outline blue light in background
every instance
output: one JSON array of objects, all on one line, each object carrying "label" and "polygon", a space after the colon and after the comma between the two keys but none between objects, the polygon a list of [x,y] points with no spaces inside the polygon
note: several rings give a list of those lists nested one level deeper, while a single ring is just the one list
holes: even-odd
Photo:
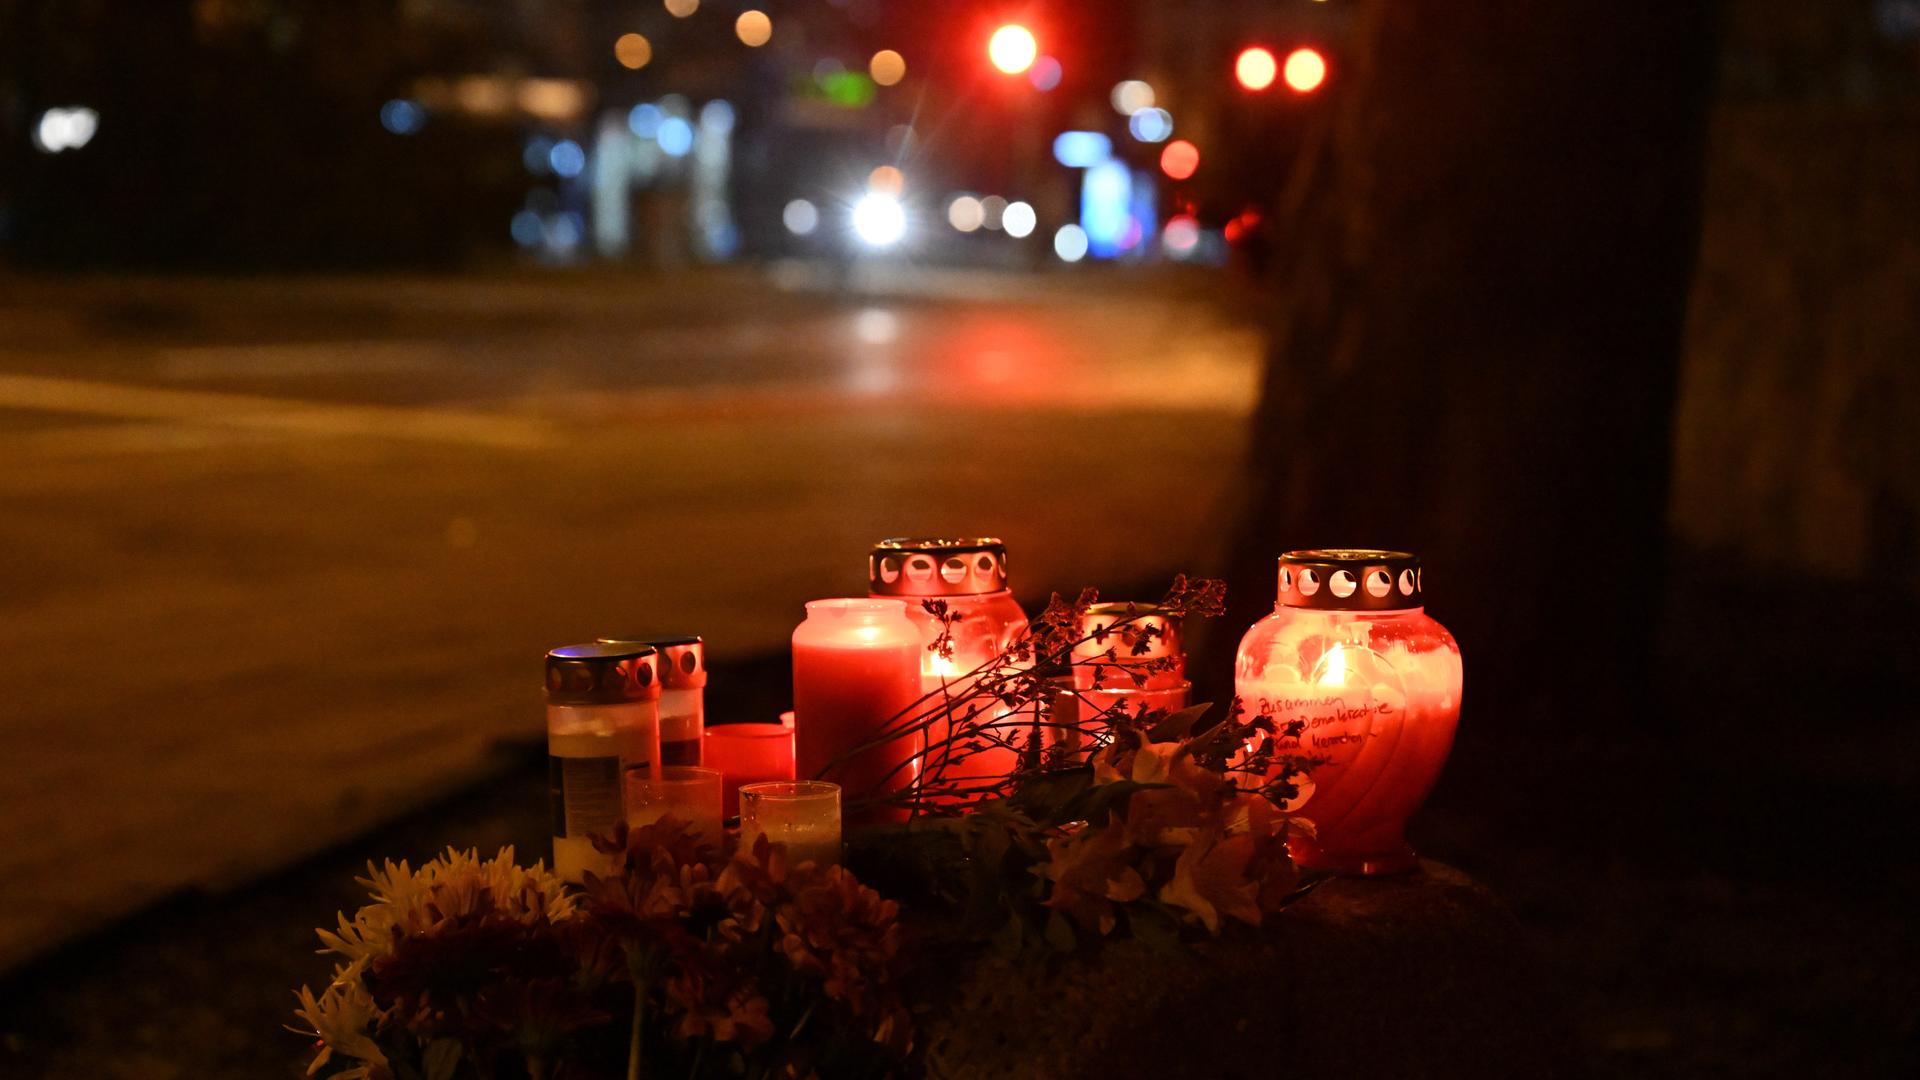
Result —
[{"label": "blue light in background", "polygon": [[549,159],[554,147],[554,141],[546,136],[537,135],[528,139],[523,152],[523,161],[528,171],[537,175],[549,170]]},{"label": "blue light in background", "polygon": [[569,139],[564,139],[554,144],[548,155],[548,164],[556,175],[568,178],[578,176],[586,165],[586,154],[579,144]]},{"label": "blue light in background", "polygon": [[1135,139],[1143,142],[1156,143],[1165,140],[1172,134],[1173,128],[1172,116],[1165,109],[1152,107],[1141,109],[1133,113],[1129,120],[1129,130]]},{"label": "blue light in background", "polygon": [[426,117],[424,109],[414,101],[403,99],[394,99],[386,102],[381,108],[379,114],[381,124],[389,132],[396,135],[410,135],[419,131],[424,124]]},{"label": "blue light in background", "polygon": [[720,134],[731,132],[735,122],[735,111],[729,102],[721,99],[715,99],[706,103],[700,111],[699,120],[701,127]]},{"label": "blue light in background", "polygon": [[633,107],[628,116],[628,126],[634,135],[643,139],[654,139],[663,120],[662,109],[651,103],[643,103]]},{"label": "blue light in background", "polygon": [[1069,168],[1088,168],[1110,157],[1112,152],[1111,141],[1105,134],[1089,131],[1066,131],[1057,136],[1053,144],[1053,155],[1060,164]]},{"label": "blue light in background", "polygon": [[1123,250],[1131,218],[1129,212],[1132,195],[1132,181],[1130,171],[1124,164],[1109,158],[1089,167],[1083,179],[1081,195],[1081,225],[1085,233],[1087,254],[1097,258],[1112,258]]},{"label": "blue light in background", "polygon": [[523,209],[513,216],[510,229],[513,240],[524,247],[533,247],[542,243],[545,237],[544,223],[540,214],[530,209]]},{"label": "blue light in background", "polygon": [[661,150],[668,155],[674,157],[684,156],[692,149],[694,138],[693,129],[687,121],[678,117],[668,117],[661,122],[656,133],[656,138]]}]

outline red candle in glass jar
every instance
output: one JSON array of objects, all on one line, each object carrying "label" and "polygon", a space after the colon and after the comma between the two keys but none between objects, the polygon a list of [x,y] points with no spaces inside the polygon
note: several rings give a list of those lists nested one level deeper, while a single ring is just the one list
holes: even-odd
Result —
[{"label": "red candle in glass jar", "polygon": [[[807,603],[807,618],[792,634],[794,727],[798,773],[803,779],[816,779],[827,766],[901,720],[901,713],[921,698],[920,638],[901,600],[880,598],[818,600]],[[919,733],[881,743],[839,763],[825,778],[841,784],[847,803],[904,789],[916,778],[925,735]],[[905,820],[906,809],[891,808],[848,816],[857,820]]]},{"label": "red candle in glass jar", "polygon": [[1424,613],[1423,575],[1416,557],[1398,552],[1334,549],[1289,552],[1280,559],[1278,602],[1274,613],[1254,625],[1242,640],[1236,661],[1236,692],[1250,714],[1268,714],[1279,728],[1298,720],[1301,734],[1276,741],[1277,754],[1325,759],[1301,780],[1294,810],[1315,824],[1316,835],[1289,838],[1294,861],[1306,868],[1353,874],[1385,874],[1413,870],[1418,861],[1404,837],[1404,824],[1426,799],[1448,756],[1460,709],[1462,676],[1459,648],[1445,628]]},{"label": "red candle in glass jar", "polygon": [[[921,691],[935,696],[928,704],[966,694],[979,675],[1028,629],[1028,620],[1008,587],[1006,547],[999,539],[989,538],[892,538],[877,543],[869,554],[869,596],[901,598],[907,605],[907,615],[919,631]],[[973,721],[955,738],[951,716],[942,715],[929,725],[923,769],[934,775],[932,786],[954,789],[990,784],[1017,771],[1020,763],[1014,746],[1025,737],[1018,719],[993,702],[976,701],[957,710],[964,725],[970,708]],[[944,602],[950,621],[947,627],[951,655],[944,656],[932,647],[943,625],[925,608],[928,600]],[[965,796],[933,794],[930,803],[949,804],[965,801]],[[962,757],[957,742],[974,742]],[[978,739],[964,738],[971,731],[979,731]]]},{"label": "red candle in glass jar", "polygon": [[744,784],[795,779],[795,741],[793,727],[775,723],[737,723],[706,727],[704,734],[704,764],[722,772],[723,816],[732,817],[738,814],[738,788]]}]

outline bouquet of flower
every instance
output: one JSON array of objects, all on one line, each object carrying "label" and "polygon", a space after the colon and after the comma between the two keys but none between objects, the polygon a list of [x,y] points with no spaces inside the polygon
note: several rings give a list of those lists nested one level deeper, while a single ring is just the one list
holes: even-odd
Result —
[{"label": "bouquet of flower", "polygon": [[364,879],[374,901],[321,935],[326,950],[343,958],[324,991],[300,990],[298,1013],[318,1042],[310,1073],[369,1080],[501,1080],[510,1076],[554,1080],[651,1075],[748,1077],[877,1076],[891,1072],[911,1046],[911,1026],[897,993],[898,909],[840,867],[790,866],[781,847],[762,842],[732,860],[719,858],[672,818],[608,839],[607,850],[624,852],[620,871],[571,891],[541,865],[519,868],[509,847],[490,860],[452,850],[417,870],[390,862]]}]

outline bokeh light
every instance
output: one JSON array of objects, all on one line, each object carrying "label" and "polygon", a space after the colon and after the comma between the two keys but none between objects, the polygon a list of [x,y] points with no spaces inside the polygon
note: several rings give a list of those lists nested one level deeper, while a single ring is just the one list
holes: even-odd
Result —
[{"label": "bokeh light", "polygon": [[699,122],[701,127],[717,134],[726,134],[732,132],[736,115],[733,106],[725,99],[712,99],[703,105],[699,114]]},{"label": "bokeh light", "polygon": [[812,202],[801,197],[788,202],[783,209],[782,220],[785,227],[790,233],[799,236],[811,235],[817,228],[819,220],[818,210]]},{"label": "bokeh light", "polygon": [[628,114],[628,129],[637,137],[644,139],[654,139],[663,120],[663,113],[657,105],[650,103],[642,103],[633,107]]},{"label": "bokeh light", "polygon": [[556,175],[568,178],[576,177],[584,170],[586,163],[586,154],[579,144],[569,139],[563,139],[554,144],[548,154],[548,165]]},{"label": "bokeh light", "polygon": [[905,211],[899,200],[893,196],[876,193],[870,193],[861,197],[853,206],[851,218],[854,231],[861,241],[875,248],[891,247],[905,237],[907,226]]},{"label": "bokeh light", "polygon": [[1115,85],[1110,94],[1110,102],[1113,108],[1122,115],[1130,117],[1141,110],[1154,106],[1156,102],[1156,94],[1149,84],[1140,80],[1125,80]]},{"label": "bokeh light", "polygon": [[647,65],[652,58],[652,47],[647,38],[640,34],[631,32],[622,35],[616,40],[614,50],[616,60],[624,67],[630,70],[637,70]]},{"label": "bokeh light", "polygon": [[947,216],[950,225],[956,230],[963,233],[971,233],[981,228],[984,223],[984,213],[981,200],[971,195],[961,195],[953,199],[948,205]]},{"label": "bokeh light", "polygon": [[541,215],[530,209],[524,209],[513,215],[510,226],[510,233],[515,242],[525,247],[537,246],[545,240],[545,224]]},{"label": "bokeh light", "polygon": [[1088,168],[1112,155],[1111,139],[1103,133],[1091,131],[1065,131],[1056,137],[1053,144],[1053,155],[1060,164],[1069,168]]},{"label": "bokeh light", "polygon": [[875,53],[870,60],[869,73],[876,84],[883,87],[895,85],[903,79],[906,72],[906,62],[899,52],[889,49],[884,49]]},{"label": "bokeh light", "polygon": [[994,66],[1004,73],[1012,75],[1024,73],[1034,64],[1038,54],[1037,40],[1026,27],[1015,24],[1008,24],[996,29],[989,40],[988,49],[989,57]]},{"label": "bokeh light", "polygon": [[1174,140],[1163,149],[1160,159],[1160,165],[1163,172],[1169,177],[1176,180],[1184,180],[1192,176],[1197,169],[1200,158],[1199,151],[1192,143],[1185,140]]},{"label": "bokeh light", "polygon": [[756,9],[749,9],[737,17],[735,24],[735,31],[739,40],[750,47],[764,46],[770,39],[773,31],[771,19],[767,14]]},{"label": "bokeh light", "polygon": [[387,102],[382,106],[379,114],[381,123],[384,129],[393,134],[400,135],[410,135],[419,131],[424,125],[426,117],[425,111],[416,102],[406,99],[394,99]]},{"label": "bokeh light", "polygon": [[1199,242],[1200,230],[1197,222],[1191,215],[1177,215],[1167,221],[1162,233],[1162,243],[1174,257],[1182,257],[1192,252]]},{"label": "bokeh light", "polygon": [[990,195],[981,199],[982,219],[982,226],[988,230],[1001,230],[1003,216],[1008,206],[1007,200],[997,195]]},{"label": "bokeh light", "polygon": [[1165,141],[1173,132],[1173,121],[1170,113],[1163,109],[1155,107],[1147,107],[1134,112],[1129,120],[1129,130],[1133,137],[1139,141],[1151,143]]},{"label": "bokeh light", "polygon": [[1041,56],[1028,72],[1028,79],[1035,89],[1041,92],[1050,92],[1060,85],[1063,75],[1062,64],[1053,56]]},{"label": "bokeh light", "polygon": [[1037,214],[1031,205],[1023,201],[1014,201],[1007,205],[1002,215],[1001,224],[1008,235],[1017,238],[1024,238],[1033,232],[1037,223]]},{"label": "bokeh light", "polygon": [[667,118],[661,121],[656,134],[656,139],[662,152],[672,157],[682,157],[691,151],[694,140],[694,133],[692,127],[686,120],[676,116]]},{"label": "bokeh light", "polygon": [[66,108],[52,108],[45,111],[33,128],[32,141],[41,152],[51,154],[80,149],[89,143],[98,130],[98,113],[92,108],[81,106]]},{"label": "bokeh light", "polygon": [[1273,53],[1264,47],[1255,46],[1244,49],[1238,56],[1235,66],[1235,75],[1241,86],[1251,91],[1266,90],[1275,80],[1278,73],[1278,63]]},{"label": "bokeh light", "polygon": [[1065,262],[1072,263],[1081,261],[1087,254],[1089,244],[1087,234],[1079,225],[1068,223],[1057,230],[1053,239],[1053,245],[1056,255]]},{"label": "bokeh light", "polygon": [[699,0],[664,0],[664,6],[671,16],[678,18],[687,18],[696,12],[699,7]]},{"label": "bokeh light", "polygon": [[1327,69],[1325,58],[1315,49],[1303,47],[1293,51],[1286,58],[1283,74],[1286,84],[1297,93],[1308,93],[1318,88],[1326,79]]},{"label": "bokeh light", "polygon": [[900,169],[891,165],[882,165],[873,169],[869,174],[867,184],[869,191],[882,194],[898,196],[904,188],[904,176]]}]

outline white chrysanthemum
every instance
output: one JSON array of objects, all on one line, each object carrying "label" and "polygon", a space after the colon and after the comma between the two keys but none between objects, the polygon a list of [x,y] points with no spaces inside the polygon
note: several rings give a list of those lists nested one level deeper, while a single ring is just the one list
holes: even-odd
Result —
[{"label": "white chrysanthemum", "polygon": [[556,921],[571,916],[576,904],[562,882],[538,861],[526,869],[515,865],[513,847],[502,848],[491,860],[480,860],[475,850],[460,851],[450,847],[444,854],[414,871],[405,860],[368,866],[368,875],[357,880],[368,888],[374,902],[358,910],[351,919],[340,912],[337,930],[317,930],[325,949],[357,962],[387,955],[393,950],[394,932],[431,934],[446,922],[475,913],[483,907],[528,922],[543,915]]},{"label": "white chrysanthemum", "polygon": [[387,1060],[369,1033],[380,1015],[361,977],[365,960],[336,967],[333,982],[318,996],[305,986],[295,993],[299,1004],[295,1014],[307,1022],[311,1029],[299,1033],[317,1037],[323,1045],[308,1068],[308,1075],[314,1074],[337,1053],[362,1063],[354,1068],[334,1074],[335,1080],[364,1080],[373,1066],[386,1067]]}]

